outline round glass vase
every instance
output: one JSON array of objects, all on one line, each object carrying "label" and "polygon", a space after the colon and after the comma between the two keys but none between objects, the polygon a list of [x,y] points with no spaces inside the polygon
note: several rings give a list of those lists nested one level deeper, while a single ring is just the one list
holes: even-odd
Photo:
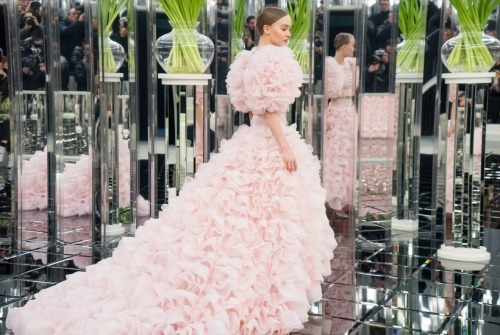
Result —
[{"label": "round glass vase", "polygon": [[125,51],[123,47],[117,42],[106,36],[103,41],[103,72],[108,73],[116,73],[120,68],[122,66],[125,59]]},{"label": "round glass vase", "polygon": [[425,40],[417,36],[414,38],[405,39],[404,35],[401,35],[402,41],[396,45],[396,73],[423,73],[424,63]]},{"label": "round glass vase", "polygon": [[162,36],[156,41],[154,51],[158,62],[165,71],[172,74],[176,73],[197,74],[204,73],[209,66],[213,59],[215,50],[214,45],[211,39],[197,31],[198,22],[170,22],[172,28],[171,32]]},{"label": "round glass vase", "polygon": [[469,29],[465,27],[461,27],[458,35],[450,39],[443,44],[441,51],[441,57],[444,64],[451,73],[467,73],[488,72],[500,57],[500,40],[486,34],[482,30],[474,29]]},{"label": "round glass vase", "polygon": [[242,37],[238,37],[234,38],[234,36],[231,40],[231,59],[234,60],[237,54],[243,50],[245,49],[245,43]]}]

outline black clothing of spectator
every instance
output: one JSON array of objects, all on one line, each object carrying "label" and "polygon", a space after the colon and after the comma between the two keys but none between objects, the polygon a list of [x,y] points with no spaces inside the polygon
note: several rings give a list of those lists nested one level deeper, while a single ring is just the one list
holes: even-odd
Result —
[{"label": "black clothing of spectator", "polygon": [[43,41],[33,40],[29,38],[21,42],[21,58],[23,81],[23,90],[37,90],[45,87],[45,68],[43,50]]},{"label": "black clothing of spectator", "polygon": [[77,86],[78,91],[87,91],[87,61],[84,50],[81,46],[77,46],[74,50],[70,59],[71,65]]},{"label": "black clothing of spectator", "polygon": [[75,47],[82,45],[85,35],[85,23],[79,20],[71,21],[67,16],[59,23],[60,41],[60,47],[61,55],[63,56],[68,60],[69,60]]}]

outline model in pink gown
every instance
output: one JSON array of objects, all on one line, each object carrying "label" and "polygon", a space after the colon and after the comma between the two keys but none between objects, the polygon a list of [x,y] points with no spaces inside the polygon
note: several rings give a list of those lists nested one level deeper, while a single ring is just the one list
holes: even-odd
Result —
[{"label": "model in pink gown", "polygon": [[[29,301],[24,307],[9,310],[7,325],[16,335],[71,334],[149,334],[284,334],[303,328],[302,324],[307,321],[310,304],[322,298],[320,283],[330,272],[330,260],[337,243],[324,211],[326,191],[320,186],[319,161],[312,153],[312,148],[301,139],[294,126],[286,126],[285,114],[289,106],[300,93],[302,74],[288,47],[269,46],[242,52],[232,65],[227,80],[229,96],[238,110],[254,113],[250,126],[241,126],[231,139],[223,142],[219,152],[200,168],[195,177],[187,182],[179,195],[162,208],[158,219],[151,219],[136,230],[136,237],[124,237],[111,257],[88,267],[86,271],[70,275],[66,281],[41,291],[35,300]],[[298,168],[294,173],[285,169],[280,149],[263,115],[264,111],[279,113],[286,138],[296,157]]]},{"label": "model in pink gown", "polygon": [[333,57],[327,57],[325,65],[325,94],[329,102],[326,110],[325,129],[323,152],[323,184],[327,191],[327,203],[330,208],[340,210],[352,204],[353,178],[354,173],[356,114],[353,99],[355,92],[355,83],[356,67],[355,58],[345,57],[343,66]]}]

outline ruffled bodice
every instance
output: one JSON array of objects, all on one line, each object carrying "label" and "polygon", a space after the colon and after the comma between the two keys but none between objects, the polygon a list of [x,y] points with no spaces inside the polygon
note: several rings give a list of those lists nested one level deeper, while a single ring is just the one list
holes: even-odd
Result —
[{"label": "ruffled bodice", "polygon": [[355,78],[356,72],[356,67],[355,58],[345,58],[344,64],[339,64],[334,57],[327,57],[325,61],[326,74],[325,79],[325,94],[328,99],[332,101],[338,99],[351,98],[355,96],[356,82]]},{"label": "ruffled bodice", "polygon": [[300,96],[300,88],[304,79],[299,64],[294,60],[292,51],[287,47],[281,47],[270,45],[267,46],[255,48],[251,51],[244,51],[238,54],[235,60],[231,65],[226,81],[230,101],[236,109],[242,112],[251,112],[254,114],[262,114],[266,111],[271,112],[278,112],[285,113],[296,98]]}]

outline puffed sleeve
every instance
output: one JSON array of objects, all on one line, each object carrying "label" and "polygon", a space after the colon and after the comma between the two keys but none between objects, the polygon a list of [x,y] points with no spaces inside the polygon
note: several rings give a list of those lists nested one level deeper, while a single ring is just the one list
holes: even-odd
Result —
[{"label": "puffed sleeve", "polygon": [[243,112],[247,112],[249,111],[246,105],[246,100],[247,100],[244,88],[244,73],[250,58],[251,52],[244,50],[239,53],[236,57],[232,64],[230,65],[230,69],[227,75],[226,80],[227,93],[228,93],[231,104],[235,107],[236,110]]},{"label": "puffed sleeve", "polygon": [[246,74],[245,82],[244,82],[247,101],[246,102],[248,110],[256,114],[264,114],[265,111],[272,112],[285,112],[289,107],[301,93],[300,88],[303,82],[303,75],[298,62],[294,60],[292,51],[287,47],[281,47],[269,45],[254,51],[253,57]]},{"label": "puffed sleeve", "polygon": [[325,64],[325,94],[328,99],[333,99],[345,97],[351,97],[355,94],[356,86],[355,80],[357,76],[356,73],[356,66],[354,58],[345,58],[345,62],[346,62],[350,71],[348,75],[343,71],[341,66],[338,65],[333,57],[327,57]]}]

